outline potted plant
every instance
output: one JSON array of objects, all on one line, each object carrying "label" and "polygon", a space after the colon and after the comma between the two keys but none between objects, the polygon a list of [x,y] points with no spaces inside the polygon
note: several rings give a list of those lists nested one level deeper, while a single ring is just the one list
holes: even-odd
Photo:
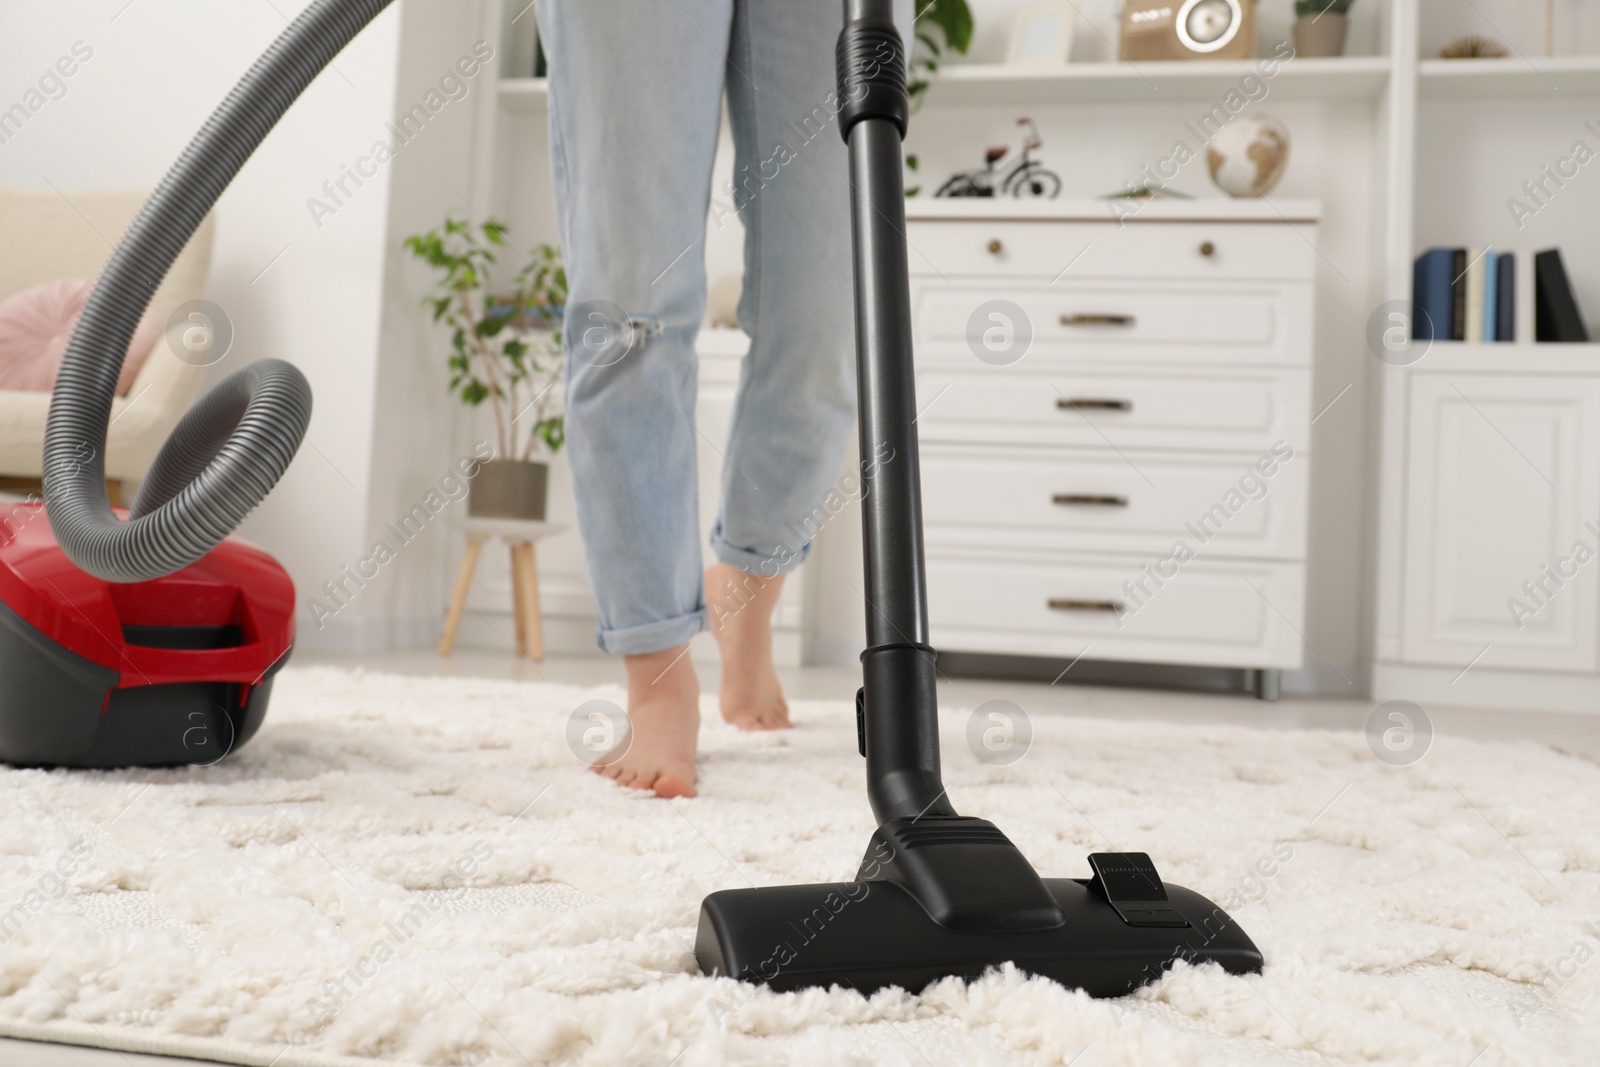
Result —
[{"label": "potted plant", "polygon": [[535,457],[542,444],[545,455],[554,455],[564,444],[564,420],[560,410],[561,318],[567,300],[567,280],[558,250],[546,244],[533,247],[526,263],[503,289],[490,288],[497,250],[508,248],[506,224],[490,218],[477,226],[451,215],[435,230],[404,239],[405,249],[440,273],[423,303],[451,333],[449,390],[471,409],[488,402],[493,411],[498,445],[495,459],[482,464],[470,485],[468,507],[471,516],[539,520],[545,519],[549,466]]},{"label": "potted plant", "polygon": [[[908,69],[908,95],[913,111],[920,108],[926,91],[939,68],[939,63],[946,49],[964,55],[970,47],[974,26],[973,16],[966,0],[915,0],[915,39]],[[919,168],[919,158],[914,154],[906,154],[905,161],[906,168],[914,174]],[[920,191],[920,185],[907,187],[906,196],[916,196]]]},{"label": "potted plant", "polygon": [[1354,0],[1296,0],[1295,7],[1297,18],[1293,26],[1293,34],[1296,55],[1308,57],[1335,57],[1343,54],[1348,27],[1347,13]]}]

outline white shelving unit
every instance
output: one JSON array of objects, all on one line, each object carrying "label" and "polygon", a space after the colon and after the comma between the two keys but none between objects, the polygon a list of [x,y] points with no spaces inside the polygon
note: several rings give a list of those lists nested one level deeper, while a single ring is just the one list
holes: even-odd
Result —
[{"label": "white shelving unit", "polygon": [[[1521,335],[1510,344],[1434,343],[1418,361],[1405,366],[1378,365],[1371,401],[1377,415],[1369,475],[1375,487],[1372,694],[1379,700],[1406,699],[1425,707],[1464,706],[1593,712],[1600,708],[1600,579],[1582,568],[1531,600],[1524,582],[1539,582],[1582,539],[1595,544],[1584,523],[1600,518],[1600,345],[1541,344]],[[1600,140],[1586,125],[1600,104],[1600,55],[1543,55],[1543,35],[1504,0],[1486,0],[1483,7],[1428,4],[1413,15],[1410,29],[1432,50],[1466,32],[1503,39],[1496,25],[1512,33],[1511,56],[1493,59],[1424,59],[1395,74],[1391,103],[1414,129],[1413,147],[1387,175],[1393,218],[1385,276],[1386,299],[1409,300],[1411,257],[1432,246],[1533,250],[1560,246],[1581,307],[1600,312],[1600,261],[1586,241],[1598,221],[1594,192],[1581,189],[1582,171],[1556,183],[1544,175],[1582,139],[1594,150]],[[1600,52],[1596,27],[1583,23],[1557,30],[1560,49]],[[1519,599],[1538,611],[1518,620],[1509,606]],[[1535,209],[1531,216],[1512,212],[1513,200]],[[1527,182],[1546,183],[1531,199]]]}]

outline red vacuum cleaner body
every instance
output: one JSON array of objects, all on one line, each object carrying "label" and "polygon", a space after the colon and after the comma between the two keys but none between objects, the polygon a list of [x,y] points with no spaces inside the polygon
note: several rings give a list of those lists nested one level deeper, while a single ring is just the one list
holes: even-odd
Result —
[{"label": "red vacuum cleaner body", "polygon": [[250,739],[264,719],[274,674],[287,660],[295,635],[293,583],[282,566],[266,552],[238,538],[229,538],[189,567],[158,579],[130,584],[106,582],[74,566],[57,544],[42,505],[24,504],[0,511],[0,721],[0,761],[15,765],[104,767],[212,764]]}]

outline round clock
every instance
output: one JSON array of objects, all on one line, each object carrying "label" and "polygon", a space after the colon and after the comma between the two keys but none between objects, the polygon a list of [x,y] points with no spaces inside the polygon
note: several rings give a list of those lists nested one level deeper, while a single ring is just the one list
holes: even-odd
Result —
[{"label": "round clock", "polygon": [[1176,31],[1180,42],[1186,49],[1200,53],[1210,53],[1225,47],[1239,32],[1243,19],[1240,0],[1185,0],[1176,16]]}]

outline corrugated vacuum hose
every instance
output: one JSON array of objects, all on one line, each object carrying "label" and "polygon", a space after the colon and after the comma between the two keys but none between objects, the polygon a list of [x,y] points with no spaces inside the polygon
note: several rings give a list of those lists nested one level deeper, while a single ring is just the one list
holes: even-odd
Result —
[{"label": "corrugated vacuum hose", "polygon": [[133,331],[171,265],[236,174],[304,89],[391,0],[317,0],[289,25],[216,109],[154,192],[115,251],[93,291],[69,345],[54,389],[45,438],[43,466],[45,506],[57,541],[75,565],[103,580],[138,583],[172,573],[198,560],[228,536],[281,478],[303,439],[311,413],[311,390],[302,372],[281,360],[260,360],[223,379],[185,415],[158,454],[134,502],[128,522],[120,520],[111,509],[105,486],[104,450],[116,384]]}]

